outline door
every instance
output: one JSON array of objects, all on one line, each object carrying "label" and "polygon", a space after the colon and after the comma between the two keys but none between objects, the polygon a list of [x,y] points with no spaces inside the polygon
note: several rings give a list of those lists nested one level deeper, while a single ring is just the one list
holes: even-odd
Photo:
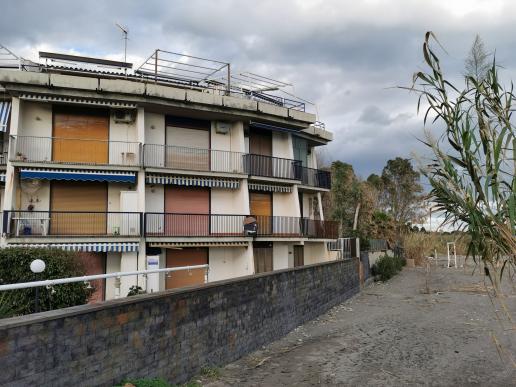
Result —
[{"label": "door", "polygon": [[167,185],[165,189],[165,236],[209,236],[210,202],[210,188],[186,187]]},{"label": "door", "polygon": [[[182,249],[166,249],[166,268],[208,264],[208,248],[186,248]],[[181,287],[197,285],[205,283],[205,277],[206,269],[196,269],[192,270],[183,270],[166,274],[166,289],[180,288]]]},{"label": "door", "polygon": [[254,258],[255,274],[273,271],[273,252],[272,243],[268,242],[253,242],[253,252]]},{"label": "door", "polygon": [[302,245],[294,245],[294,267],[304,266],[304,246]]},{"label": "door", "polygon": [[107,235],[107,183],[97,182],[53,181],[51,185],[50,206],[50,234],[55,235]]},{"label": "door", "polygon": [[107,111],[101,110],[92,110],[89,112],[69,110],[71,111],[54,112],[53,123],[52,160],[58,162],[93,164],[108,164],[109,160],[109,115]]},{"label": "door", "polygon": [[272,193],[268,192],[249,192],[250,202],[250,214],[256,217],[258,226],[258,235],[270,235],[273,233],[272,222]]},{"label": "door", "polygon": [[[84,267],[85,275],[105,274],[106,270],[106,253],[86,252],[78,252],[78,258]],[[94,290],[89,299],[87,303],[94,303],[103,301],[105,298],[105,279],[100,279],[98,280],[89,281]]]},{"label": "door", "polygon": [[263,130],[251,129],[249,140],[249,161],[250,173],[251,175],[271,177],[273,172],[272,149],[272,132]]},{"label": "door", "polygon": [[210,171],[210,131],[211,125],[210,121],[194,120],[167,117],[166,136],[166,167],[174,169],[187,170],[206,171]]}]

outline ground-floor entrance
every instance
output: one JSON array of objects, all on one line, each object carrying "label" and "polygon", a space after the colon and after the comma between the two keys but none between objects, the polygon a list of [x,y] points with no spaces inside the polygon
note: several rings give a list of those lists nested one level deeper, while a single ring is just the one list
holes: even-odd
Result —
[{"label": "ground-floor entrance", "polygon": [[[202,247],[197,248],[166,249],[166,268],[208,264],[208,248]],[[175,272],[166,273],[165,288],[168,289],[179,288],[181,287],[197,285],[205,283],[206,275],[206,269],[196,269],[192,270],[183,270]]]}]

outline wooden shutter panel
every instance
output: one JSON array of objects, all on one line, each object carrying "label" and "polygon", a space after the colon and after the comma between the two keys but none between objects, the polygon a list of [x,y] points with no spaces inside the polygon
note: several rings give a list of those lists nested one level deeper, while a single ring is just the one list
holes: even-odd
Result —
[{"label": "wooden shutter panel", "polygon": [[209,188],[185,187],[171,186],[169,185],[165,187],[165,235],[174,236],[205,236],[209,235],[210,192]]},{"label": "wooden shutter panel", "polygon": [[[104,235],[107,231],[107,183],[101,183],[64,181],[53,181],[51,187],[51,207],[50,233],[56,235]],[[87,212],[83,214],[78,212]]]},{"label": "wooden shutter panel", "polygon": [[[174,267],[189,266],[207,264],[208,262],[208,248],[183,248],[185,249],[177,250],[167,249],[166,258],[166,268]],[[205,269],[194,269],[196,270],[172,272],[170,275],[166,275],[166,289],[169,289],[202,284],[205,282]]]}]

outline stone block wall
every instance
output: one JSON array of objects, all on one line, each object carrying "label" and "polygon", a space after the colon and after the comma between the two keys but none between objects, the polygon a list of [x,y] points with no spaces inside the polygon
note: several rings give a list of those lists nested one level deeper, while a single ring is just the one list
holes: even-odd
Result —
[{"label": "stone block wall", "polygon": [[222,366],[286,334],[299,325],[316,317],[359,291],[358,259],[330,262],[207,284],[198,287],[131,297],[93,305],[86,305],[15,318],[0,320],[0,385],[18,386],[35,385],[69,386],[82,385],[111,386],[126,378],[141,377],[161,377],[173,383],[182,383],[198,373],[203,366]]}]

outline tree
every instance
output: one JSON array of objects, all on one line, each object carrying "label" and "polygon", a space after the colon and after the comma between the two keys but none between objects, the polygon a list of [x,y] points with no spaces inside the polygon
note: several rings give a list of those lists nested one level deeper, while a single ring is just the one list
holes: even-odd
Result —
[{"label": "tree", "polygon": [[340,236],[349,236],[353,228],[353,222],[358,201],[359,195],[358,181],[354,173],[353,167],[349,164],[338,161],[332,163],[332,177],[331,200],[331,215],[332,219],[339,222]]},{"label": "tree", "polygon": [[[83,266],[78,260],[76,253],[57,249],[29,248],[12,248],[0,249],[0,284],[8,284],[22,282],[28,282],[46,279],[52,279],[72,277],[85,275]],[[86,303],[93,290],[82,282],[59,285],[49,289],[42,286],[39,290],[39,300],[40,310],[44,311],[78,305]],[[0,310],[3,317],[33,313],[35,309],[35,288],[7,291],[3,293]],[[36,258],[43,260],[46,264],[45,272],[39,274],[31,273],[30,264]]]},{"label": "tree", "polygon": [[436,37],[430,32],[426,32],[423,48],[424,60],[428,68],[427,72],[419,71],[414,76],[414,84],[410,89],[419,93],[418,111],[423,101],[427,107],[423,123],[436,122],[445,130],[438,140],[433,140],[429,134],[426,143],[432,153],[432,159],[422,170],[432,187],[431,195],[439,210],[445,214],[445,221],[465,231],[469,235],[468,256],[481,260],[497,294],[501,291],[500,284],[506,267],[515,269],[516,251],[516,132],[512,117],[514,98],[512,86],[507,90],[500,84],[496,62],[494,57],[484,77],[477,73],[466,75],[466,82],[463,90],[455,86],[444,75],[440,61],[429,43]]},{"label": "tree", "polygon": [[403,225],[410,221],[416,220],[419,215],[421,199],[420,193],[424,190],[420,184],[420,174],[412,166],[410,160],[398,157],[388,161],[382,172],[381,178],[383,190],[382,200],[387,211],[399,226]]}]

